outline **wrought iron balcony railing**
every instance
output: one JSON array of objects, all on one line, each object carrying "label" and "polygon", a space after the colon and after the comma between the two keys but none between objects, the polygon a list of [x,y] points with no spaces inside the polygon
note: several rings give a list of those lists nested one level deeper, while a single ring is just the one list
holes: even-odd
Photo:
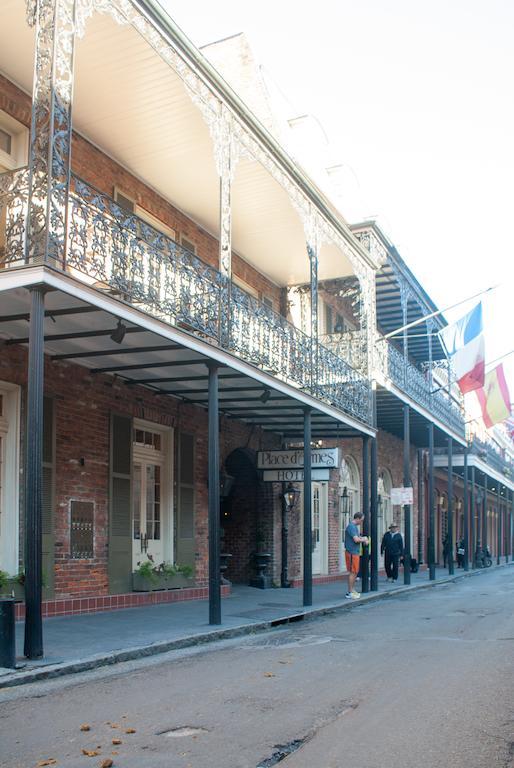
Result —
[{"label": "wrought iron balcony railing", "polygon": [[[368,380],[343,359],[309,337],[280,315],[230,282],[218,271],[136,216],[125,211],[110,198],[75,176],[67,214],[66,263],[51,265],[164,321],[199,336],[300,389],[366,423],[371,422],[371,392]],[[5,208],[3,267],[27,267],[25,251],[28,180],[27,170],[0,176],[0,208]]]},{"label": "wrought iron balcony railing", "polygon": [[409,361],[405,359],[402,353],[380,335],[378,334],[376,348],[376,362],[379,370],[406,394],[435,415],[438,419],[452,428],[460,435],[465,436],[465,430],[463,413],[459,406],[441,391],[431,393],[428,375],[421,372]]},{"label": "wrought iron balcony railing", "polygon": [[356,370],[366,376],[368,369],[368,365],[367,346],[360,330],[337,333],[323,334],[320,338],[321,343],[335,354],[345,360]]},{"label": "wrought iron balcony railing", "polygon": [[497,471],[509,478],[514,477],[514,466],[512,462],[490,443],[479,439],[476,435],[472,435],[469,444],[470,452],[476,455]]}]

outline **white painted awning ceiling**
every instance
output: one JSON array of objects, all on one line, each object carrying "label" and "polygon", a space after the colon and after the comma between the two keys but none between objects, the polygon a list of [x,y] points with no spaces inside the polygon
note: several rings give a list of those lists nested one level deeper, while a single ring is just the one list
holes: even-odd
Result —
[{"label": "white painted awning ceiling", "polygon": [[[216,171],[212,139],[200,111],[193,103],[181,79],[130,25],[120,26],[109,16],[96,13],[87,22],[85,36],[78,41],[76,50],[73,119],[74,128],[194,220],[203,228],[215,235],[219,233],[219,181]],[[279,285],[308,282],[309,265],[306,253],[303,225],[285,190],[260,163],[249,158],[242,158],[237,165],[232,194],[233,216],[233,248],[246,260]],[[30,94],[32,90],[34,47],[34,32],[25,21],[25,0],[2,0],[0,7],[0,70]],[[339,248],[325,245],[320,256],[320,280],[352,274],[351,265]]]},{"label": "white painted awning ceiling", "polygon": [[[89,370],[94,380],[116,388],[118,399],[137,397],[138,391],[132,387],[137,384],[153,392],[163,408],[169,398],[204,408],[208,406],[208,373],[206,365],[211,359],[209,346],[205,344],[202,352],[187,346],[188,337],[182,333],[175,339],[164,336],[145,327],[142,313],[128,308],[132,321],[123,316],[126,333],[121,343],[114,343],[110,336],[116,327],[119,316],[115,310],[127,310],[126,305],[112,301],[112,312],[60,290],[51,290],[45,297],[45,355],[57,365],[61,366],[60,375],[65,377],[69,365],[77,364]],[[226,362],[219,367],[219,411],[230,419],[236,419],[293,440],[302,440],[305,403],[303,391],[276,380],[256,367],[252,373],[242,372],[237,358],[228,356]],[[27,345],[29,330],[30,294],[25,288],[5,289],[0,278],[0,354],[12,344]],[[352,437],[360,435],[357,422],[341,413],[334,417],[332,410],[320,404],[312,410],[312,433],[315,438]]]}]

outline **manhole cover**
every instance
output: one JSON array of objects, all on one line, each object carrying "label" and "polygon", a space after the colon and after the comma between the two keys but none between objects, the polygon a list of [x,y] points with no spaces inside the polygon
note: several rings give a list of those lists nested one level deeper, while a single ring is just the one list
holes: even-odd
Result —
[{"label": "manhole cover", "polygon": [[200,727],[188,726],[183,726],[161,731],[160,731],[155,735],[162,735],[169,738],[176,738],[189,737],[199,735],[204,733],[208,733],[208,729]]}]

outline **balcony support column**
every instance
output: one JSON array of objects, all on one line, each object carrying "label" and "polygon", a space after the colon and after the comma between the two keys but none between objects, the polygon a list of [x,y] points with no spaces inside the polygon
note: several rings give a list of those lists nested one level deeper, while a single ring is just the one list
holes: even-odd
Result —
[{"label": "balcony support column", "polygon": [[371,568],[370,591],[378,591],[378,555],[379,551],[378,532],[378,469],[377,446],[377,439],[375,436],[371,441],[370,474],[370,532],[372,545],[371,548]]},{"label": "balcony support column", "polygon": [[470,510],[470,554],[472,567],[476,568],[476,559],[477,535],[478,527],[476,524],[476,508],[475,485],[475,467],[471,465]]},{"label": "balcony support column", "polygon": [[[369,445],[370,439],[368,435],[364,435],[362,439],[363,444],[362,463],[363,485],[362,512],[364,513],[364,517],[362,533],[367,536],[370,534],[370,524],[369,483],[370,479],[369,466]],[[363,545],[362,550],[361,563],[361,585],[362,593],[369,593],[369,547]]]},{"label": "balcony support column", "polygon": [[463,564],[465,572],[469,570],[469,555],[470,551],[469,542],[469,521],[468,472],[468,446],[466,445],[464,449],[463,481],[463,518],[464,528],[463,532],[464,544],[464,560]]},{"label": "balcony support column", "polygon": [[310,326],[311,350],[310,371],[311,391],[313,395],[317,395],[318,371],[318,255],[316,242],[317,238],[313,237],[312,242],[307,242],[307,250],[310,268]]},{"label": "balcony support column", "polygon": [[29,163],[29,194],[25,253],[27,263],[46,263],[63,268],[65,264],[67,244],[68,216],[68,202],[70,187],[73,77],[76,24],[76,0],[41,0],[34,4],[29,16],[29,22],[35,25],[35,55]]},{"label": "balcony support column", "polygon": [[447,488],[448,498],[447,517],[448,565],[449,575],[454,575],[454,548],[453,503],[453,441],[450,436],[448,439],[448,451]]},{"label": "balcony support column", "polygon": [[219,404],[218,381],[218,366],[209,362],[208,367],[208,529],[209,563],[209,625],[221,625],[221,594],[220,571],[220,497],[219,476],[220,472],[219,451]]},{"label": "balcony support column", "polygon": [[[410,409],[408,405],[403,405],[403,485],[406,488],[411,486],[410,462]],[[411,505],[406,504],[404,507],[404,584],[411,584]]]},{"label": "balcony support column", "polygon": [[434,442],[433,423],[430,422],[428,426],[429,438],[429,453],[428,476],[428,484],[429,488],[428,499],[429,521],[428,553],[429,573],[429,579],[434,581],[436,576],[435,561],[435,521],[434,498]]},{"label": "balcony support column", "polygon": [[487,533],[488,535],[487,526],[487,476],[488,475],[484,474],[484,500],[482,510],[482,546],[484,549],[484,553],[487,546]]},{"label": "balcony support column", "polygon": [[44,374],[44,287],[35,287],[30,290],[31,303],[30,309],[27,405],[26,475],[25,482],[25,595],[26,611],[25,622],[24,655],[30,659],[43,657],[42,598],[42,486],[43,454],[43,396]]},{"label": "balcony support column", "polygon": [[496,557],[496,565],[500,565],[502,553],[502,519],[501,506],[500,487],[500,483],[498,483],[498,488],[496,492],[496,535],[497,541],[496,548],[497,546]]},{"label": "balcony support column", "polygon": [[423,564],[423,556],[424,524],[424,511],[425,507],[424,502],[424,482],[423,475],[424,453],[423,449],[419,448],[417,452],[417,466],[418,500],[418,524],[417,547],[417,553],[418,565]]},{"label": "balcony support column", "polygon": [[221,104],[217,126],[218,130],[214,132],[215,138],[215,147],[216,165],[219,177],[219,271],[222,277],[220,300],[219,325],[220,341],[225,348],[230,348],[231,298],[232,255],[231,238],[232,233],[231,224],[231,205],[232,185],[237,159],[233,138],[232,124],[231,117],[223,104]]},{"label": "balcony support column", "polygon": [[402,335],[403,345],[403,368],[404,384],[407,385],[408,367],[408,331],[405,327],[408,323],[408,312],[409,292],[408,288],[404,283],[402,279],[400,282],[400,297],[402,312],[402,324],[404,328]]},{"label": "balcony support column", "polygon": [[312,474],[311,470],[312,466],[311,443],[311,408],[305,408],[304,413],[304,496],[303,500],[304,506],[303,545],[303,606],[312,606],[312,485],[311,480]]}]

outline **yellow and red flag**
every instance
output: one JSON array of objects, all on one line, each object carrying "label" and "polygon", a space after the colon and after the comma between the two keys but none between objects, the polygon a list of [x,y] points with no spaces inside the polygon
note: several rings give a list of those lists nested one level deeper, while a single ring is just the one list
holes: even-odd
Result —
[{"label": "yellow and red flag", "polygon": [[497,367],[485,374],[484,387],[476,390],[482,412],[483,420],[486,427],[489,428],[506,419],[511,415],[511,403],[502,363]]}]

